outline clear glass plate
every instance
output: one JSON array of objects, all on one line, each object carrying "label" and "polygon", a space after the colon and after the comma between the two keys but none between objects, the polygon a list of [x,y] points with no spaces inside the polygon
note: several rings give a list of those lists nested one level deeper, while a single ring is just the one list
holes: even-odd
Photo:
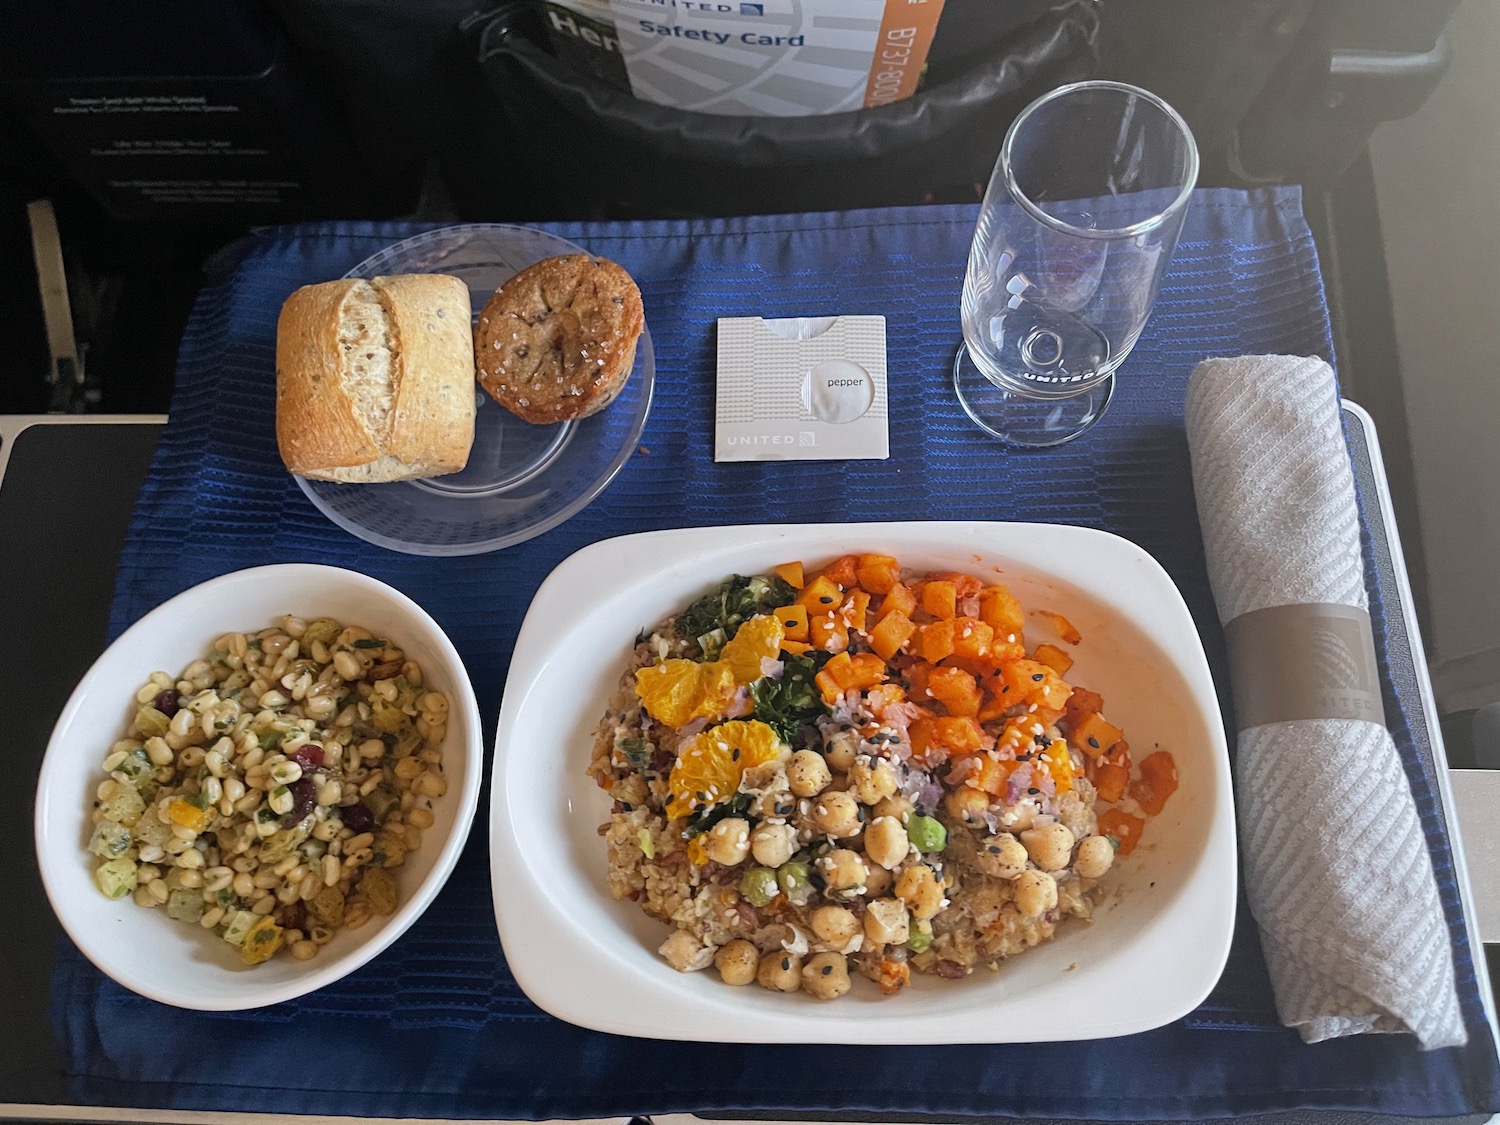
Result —
[{"label": "clear glass plate", "polygon": [[[654,353],[648,328],[638,342],[634,370],[616,400],[602,412],[579,421],[534,426],[509,413],[476,385],[475,439],[467,467],[459,473],[428,479],[377,484],[344,484],[295,478],[312,503],[335,524],[370,543],[404,553],[434,556],[479,554],[511,546],[541,534],[575,515],[603,490],[635,450],[649,412],[654,382]],[[475,317],[496,289],[524,267],[549,256],[588,252],[571,242],[541,230],[502,224],[469,224],[431,231],[397,243],[356,265],[346,276],[358,279],[412,273],[439,273],[459,277],[468,285]]]}]

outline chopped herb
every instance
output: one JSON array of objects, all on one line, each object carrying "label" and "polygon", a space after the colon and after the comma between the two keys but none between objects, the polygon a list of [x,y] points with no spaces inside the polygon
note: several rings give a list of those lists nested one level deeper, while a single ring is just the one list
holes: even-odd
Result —
[{"label": "chopped herb", "polygon": [[790,742],[795,739],[801,729],[826,712],[815,683],[818,662],[802,655],[784,654],[783,674],[775,680],[765,676],[751,684],[750,691],[754,704],[754,717],[772,727],[783,741]]},{"label": "chopped herb", "polygon": [[387,641],[380,639],[358,639],[353,642],[354,647],[360,649],[374,649],[386,647]]},{"label": "chopped herb", "polygon": [[638,772],[644,771],[649,763],[649,755],[646,740],[639,737],[628,737],[619,740],[616,745],[633,769]]},{"label": "chopped herb", "polygon": [[718,590],[696,601],[674,621],[673,629],[679,637],[695,639],[722,629],[726,640],[730,639],[745,620],[790,604],[795,600],[795,590],[778,576],[759,576],[747,577],[735,575],[723,583]]},{"label": "chopped herb", "polygon": [[[683,839],[690,839],[707,831],[720,821],[730,817],[742,815],[748,811],[751,803],[751,796],[746,793],[736,792],[733,796],[702,811],[691,820],[683,832]],[[703,794],[698,795],[703,800]]]}]

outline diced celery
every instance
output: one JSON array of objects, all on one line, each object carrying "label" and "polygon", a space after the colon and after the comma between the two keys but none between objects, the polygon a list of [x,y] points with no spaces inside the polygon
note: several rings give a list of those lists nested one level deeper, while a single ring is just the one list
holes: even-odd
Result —
[{"label": "diced celery", "polygon": [[114,860],[124,855],[131,845],[132,841],[131,831],[117,822],[106,820],[96,825],[88,846],[89,851],[105,860]]},{"label": "diced celery", "polygon": [[133,785],[138,787],[143,780],[154,780],[155,769],[144,749],[135,749],[126,755],[123,761],[118,764],[114,772],[121,774]]},{"label": "diced celery", "polygon": [[205,909],[205,903],[200,889],[176,888],[169,893],[167,911],[170,917],[180,921],[196,923],[201,919]]},{"label": "diced celery", "polygon": [[239,946],[244,942],[245,936],[251,928],[259,920],[258,916],[247,910],[241,910],[233,913],[228,919],[224,927],[222,934],[223,939],[233,945]]},{"label": "diced celery", "polygon": [[134,725],[137,731],[144,737],[163,736],[167,734],[170,726],[170,718],[165,714],[149,704],[140,708],[136,716]]},{"label": "diced celery", "polygon": [[313,822],[313,818],[309,817],[290,828],[281,829],[263,841],[259,854],[260,864],[275,864],[285,857],[306,840]]},{"label": "diced celery", "polygon": [[143,845],[152,845],[164,848],[172,838],[171,827],[160,818],[154,806],[141,815],[133,830],[135,838]]},{"label": "diced celery", "polygon": [[409,718],[397,704],[386,700],[378,694],[373,694],[369,701],[371,708],[373,724],[384,733],[396,734],[409,724]]},{"label": "diced celery", "polygon": [[145,808],[145,803],[139,792],[133,786],[114,780],[104,782],[99,807],[103,819],[114,821],[128,827],[135,826]]},{"label": "diced celery", "polygon": [[391,786],[381,785],[364,797],[363,802],[374,815],[377,824],[383,822],[392,808],[399,806],[400,802],[400,796]]},{"label": "diced celery", "polygon": [[95,872],[96,882],[103,894],[110,899],[120,899],[131,893],[136,885],[136,862],[126,858],[118,858],[102,864]]}]

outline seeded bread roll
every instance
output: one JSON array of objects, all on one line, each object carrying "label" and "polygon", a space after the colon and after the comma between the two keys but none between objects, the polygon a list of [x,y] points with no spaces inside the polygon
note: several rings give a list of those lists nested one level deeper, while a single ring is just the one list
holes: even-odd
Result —
[{"label": "seeded bread roll", "polygon": [[479,383],[504,407],[530,423],[548,424],[586,417],[605,408],[618,395],[631,374],[638,339],[645,324],[640,291],[625,269],[611,261],[583,254],[553,257],[534,264],[507,281],[483,307],[474,338]]},{"label": "seeded bread roll", "polygon": [[464,469],[474,438],[474,371],[469,292],[460,279],[438,275],[407,275],[367,280],[346,279],[300,288],[284,303],[277,326],[277,434],[282,458],[290,471],[304,477],[348,483],[374,483],[443,475]]}]

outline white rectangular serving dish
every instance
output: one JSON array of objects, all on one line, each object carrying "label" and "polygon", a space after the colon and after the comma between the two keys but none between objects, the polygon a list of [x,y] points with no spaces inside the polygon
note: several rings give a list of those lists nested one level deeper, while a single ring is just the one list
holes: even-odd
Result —
[{"label": "white rectangular serving dish", "polygon": [[[1169,575],[1144,550],[1121,538],[1088,528],[1031,524],[921,522],[723,527],[652,532],[597,543],[565,559],[540,587],[519,633],[499,719],[492,783],[490,838],[495,911],[505,954],[518,983],[537,1004],[562,1019],[597,1030],[645,1037],[723,1042],[924,1043],[1060,1041],[1125,1035],[1161,1026],[1193,1010],[1213,988],[1227,959],[1234,921],[1237,865],[1229,760],[1216,694],[1193,620]],[[1158,747],[1174,754],[1181,787],[1108,878],[1113,889],[1091,923],[1067,922],[1053,941],[957,982],[914,973],[911,987],[886,998],[864,980],[837,1002],[723,984],[713,970],[679,975],[655,951],[670,931],[630,902],[614,902],[606,889],[606,854],[596,828],[608,819],[610,800],[586,775],[595,728],[628,660],[636,635],[735,574],[755,574],[799,558],[811,566],[862,551],[894,554],[910,571],[959,570],[1008,585],[1028,612],[1028,643],[1055,638],[1040,610],[1064,614],[1083,634],[1068,680],[1103,694],[1109,720],[1123,728],[1137,760]]]}]

